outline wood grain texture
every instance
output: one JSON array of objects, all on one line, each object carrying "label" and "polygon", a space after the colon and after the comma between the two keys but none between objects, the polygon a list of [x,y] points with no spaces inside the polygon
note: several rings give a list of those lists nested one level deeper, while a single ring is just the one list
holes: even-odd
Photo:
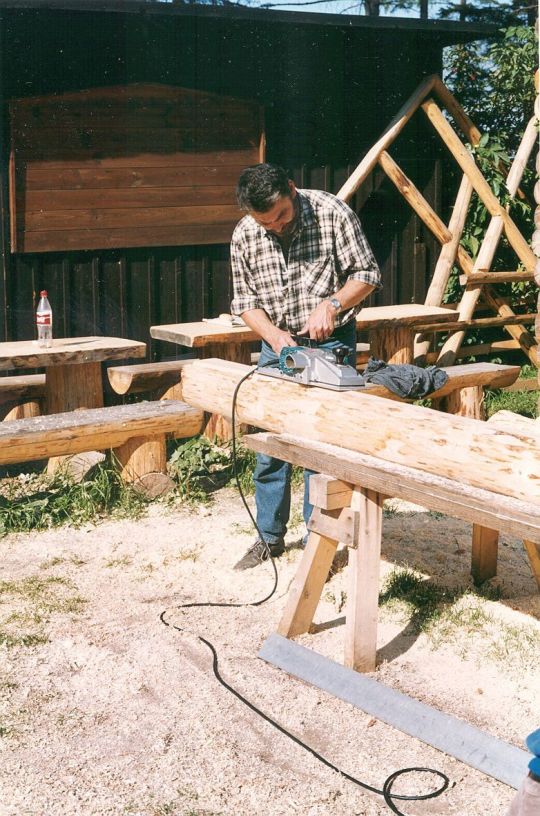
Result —
[{"label": "wood grain texture", "polygon": [[0,378],[0,405],[10,402],[27,398],[40,400],[45,396],[45,374],[32,374],[30,375],[17,375],[4,377]]},{"label": "wood grain texture", "polygon": [[91,450],[102,450],[118,447],[133,437],[147,437],[157,434],[170,433],[180,437],[194,436],[202,430],[203,411],[194,409],[182,402],[165,401],[145,402],[129,405],[68,412],[9,422],[0,423],[0,464],[37,460]]},{"label": "wood grain texture", "polygon": [[190,364],[192,360],[180,360],[155,363],[135,364],[123,366],[114,366],[107,369],[108,379],[115,393],[122,395],[127,394],[142,393],[161,388],[168,388],[179,383],[183,366]]},{"label": "wood grain texture", "polygon": [[[486,423],[355,392],[337,392],[293,384],[256,373],[243,384],[237,398],[237,417],[239,421],[261,428],[337,445],[350,450],[377,455],[381,459],[450,478],[480,488],[490,487],[492,491],[540,504],[540,449],[513,435],[500,433]],[[225,415],[230,414],[234,388],[249,369],[237,363],[212,359],[197,361],[183,371],[183,395],[186,402],[204,410]]]},{"label": "wood grain texture", "polygon": [[537,504],[512,498],[489,490],[468,486],[465,491],[462,482],[383,460],[378,457],[343,449],[337,446],[305,439],[287,434],[277,434],[264,432],[246,436],[243,443],[249,448],[301,466],[320,471],[351,483],[365,486],[393,497],[400,498],[441,513],[504,532],[511,536],[540,542],[540,508]]},{"label": "wood grain texture", "polygon": [[19,341],[0,343],[0,370],[8,370],[18,368],[33,368],[82,363],[97,362],[134,357],[144,357],[146,352],[146,344],[122,338],[89,336],[87,337],[53,339],[51,348],[42,348],[33,341]]}]

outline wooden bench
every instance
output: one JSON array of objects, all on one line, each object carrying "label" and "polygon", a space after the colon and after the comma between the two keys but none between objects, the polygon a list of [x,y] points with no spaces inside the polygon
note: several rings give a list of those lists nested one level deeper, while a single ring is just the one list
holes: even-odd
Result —
[{"label": "wooden bench", "polygon": [[24,375],[0,377],[0,420],[11,420],[28,417],[37,416],[44,412],[43,407],[45,396],[45,374],[35,374],[33,375]]},{"label": "wooden bench", "polygon": [[178,360],[109,367],[107,371],[109,382],[114,392],[120,395],[147,393],[151,393],[154,399],[180,399],[181,395],[177,389],[180,383],[181,373],[184,366],[193,360],[186,358]]},{"label": "wooden bench", "polygon": [[121,469],[122,477],[150,497],[160,494],[171,485],[166,475],[165,436],[184,438],[199,434],[203,425],[203,412],[175,399],[76,411],[17,420],[0,423],[0,464],[4,465],[61,456],[71,455],[87,451],[112,449]]}]

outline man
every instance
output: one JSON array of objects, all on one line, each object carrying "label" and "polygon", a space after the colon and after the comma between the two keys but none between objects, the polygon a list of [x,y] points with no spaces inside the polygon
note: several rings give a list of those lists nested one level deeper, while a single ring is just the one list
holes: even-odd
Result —
[{"label": "man", "polygon": [[[292,335],[299,334],[316,341],[319,346],[329,348],[343,343],[351,348],[350,362],[354,360],[356,341],[355,318],[361,303],[374,289],[380,287],[380,272],[356,215],[344,202],[323,191],[297,189],[282,168],[267,163],[245,168],[236,187],[238,204],[247,214],[237,225],[231,240],[231,260],[234,294],[230,311],[241,316],[246,324],[262,338],[259,366],[277,360],[283,347],[298,345]],[[258,526],[265,540],[258,539],[234,568],[241,570],[253,567],[267,559],[269,550],[274,557],[282,554],[290,509],[290,465],[260,453],[254,476]],[[306,470],[303,516],[307,525],[312,508],[309,502],[308,480],[310,472]]]}]

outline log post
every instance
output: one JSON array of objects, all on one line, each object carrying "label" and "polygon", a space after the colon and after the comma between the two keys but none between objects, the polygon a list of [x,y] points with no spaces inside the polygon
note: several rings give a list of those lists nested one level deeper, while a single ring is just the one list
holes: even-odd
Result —
[{"label": "log post", "polygon": [[153,437],[133,437],[113,451],[121,470],[121,476],[124,481],[131,483],[136,490],[148,498],[154,498],[163,494],[174,487],[174,482],[166,473],[166,452],[165,435],[161,434]]},{"label": "log post", "polygon": [[382,360],[390,364],[397,364],[412,363],[414,354],[414,331],[407,327],[398,327],[391,326],[383,328],[371,329],[369,332],[370,350],[371,356],[377,359]]}]

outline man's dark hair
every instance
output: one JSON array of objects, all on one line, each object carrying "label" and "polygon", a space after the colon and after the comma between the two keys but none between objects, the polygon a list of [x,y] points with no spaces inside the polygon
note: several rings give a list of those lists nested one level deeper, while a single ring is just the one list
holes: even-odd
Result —
[{"label": "man's dark hair", "polygon": [[289,177],[285,170],[279,166],[267,163],[263,163],[245,168],[240,175],[236,190],[237,200],[240,208],[245,211],[263,213],[268,211],[280,197],[290,197]]}]

